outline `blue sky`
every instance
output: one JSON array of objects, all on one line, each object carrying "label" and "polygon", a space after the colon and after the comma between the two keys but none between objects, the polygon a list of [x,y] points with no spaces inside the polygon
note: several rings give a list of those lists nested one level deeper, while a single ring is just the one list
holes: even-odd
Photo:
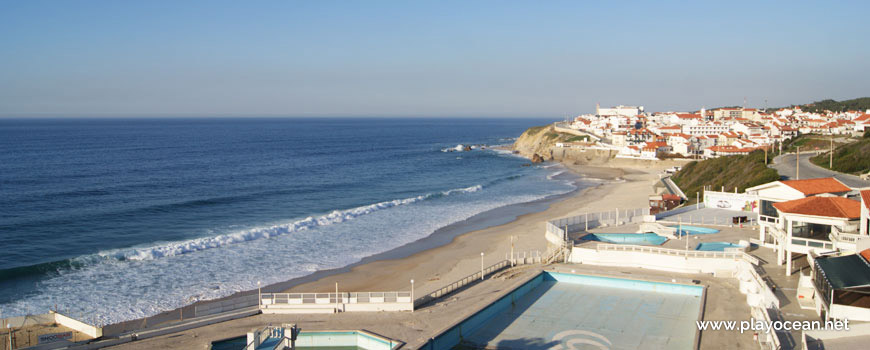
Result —
[{"label": "blue sky", "polygon": [[870,96],[870,27],[865,19],[870,5],[864,2],[680,2],[554,1],[207,1],[30,1],[0,1],[0,116],[555,116],[592,112],[595,105],[639,104],[656,111],[743,104],[759,107],[803,103],[825,98],[841,99]]}]

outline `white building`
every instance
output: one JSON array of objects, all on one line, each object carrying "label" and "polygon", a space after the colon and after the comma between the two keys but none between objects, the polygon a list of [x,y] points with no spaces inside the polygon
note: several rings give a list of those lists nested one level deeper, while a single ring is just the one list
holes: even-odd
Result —
[{"label": "white building", "polygon": [[639,115],[643,113],[644,107],[642,106],[625,106],[621,105],[609,108],[601,108],[596,104],[596,115],[603,116],[615,116],[634,117]]},{"label": "white building", "polygon": [[840,250],[855,251],[858,237],[858,221],[860,217],[859,202],[844,197],[851,189],[834,178],[818,178],[815,179],[776,181],[746,189],[746,193],[758,196],[759,220],[759,240],[763,246],[775,249],[777,253],[777,264],[785,263],[787,267],[786,272],[790,275],[792,271],[793,254],[825,253]]}]

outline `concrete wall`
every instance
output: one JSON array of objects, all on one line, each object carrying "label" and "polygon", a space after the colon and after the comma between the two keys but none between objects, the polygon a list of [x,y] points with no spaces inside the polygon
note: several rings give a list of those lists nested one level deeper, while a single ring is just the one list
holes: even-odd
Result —
[{"label": "concrete wall", "polygon": [[74,319],[70,317],[57,313],[52,312],[57,323],[71,329],[87,335],[92,338],[97,338],[103,336],[102,328],[99,328]]},{"label": "concrete wall", "polygon": [[829,317],[837,319],[847,319],[851,321],[870,321],[870,309],[866,308],[849,306],[836,304],[831,304],[830,308],[831,308]]},{"label": "concrete wall", "polygon": [[569,261],[573,263],[595,265],[631,267],[685,273],[712,273],[718,276],[726,275],[730,277],[736,273],[740,259],[733,259],[692,257],[686,258],[685,256],[638,252],[639,251],[621,251],[599,250],[587,248],[573,247]]}]

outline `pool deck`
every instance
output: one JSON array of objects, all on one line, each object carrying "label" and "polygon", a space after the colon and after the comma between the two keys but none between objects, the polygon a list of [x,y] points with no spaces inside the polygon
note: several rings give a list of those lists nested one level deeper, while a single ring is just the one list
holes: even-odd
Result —
[{"label": "pool deck", "polygon": [[[407,342],[403,349],[417,349],[442,331],[491,303],[542,271],[544,267],[539,265],[517,266],[499,273],[495,276],[446,298],[412,312],[391,312],[285,315],[257,315],[112,347],[111,349],[206,349],[211,341],[242,335],[251,330],[269,324],[296,323],[304,330],[362,329]],[[547,270],[588,274],[664,282],[671,282],[673,278],[679,283],[690,284],[693,279],[698,280],[707,287],[706,301],[703,306],[703,318],[707,320],[747,320],[751,316],[743,295],[739,292],[736,280],[700,274],[682,274],[640,269],[566,264],[547,265]],[[757,349],[750,333],[706,331],[700,334],[700,348]]]}]

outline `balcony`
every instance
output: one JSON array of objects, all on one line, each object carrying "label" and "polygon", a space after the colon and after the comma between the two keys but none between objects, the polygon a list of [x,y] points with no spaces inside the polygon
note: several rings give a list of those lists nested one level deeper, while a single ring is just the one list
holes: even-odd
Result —
[{"label": "balcony", "polygon": [[780,219],[777,217],[768,216],[759,214],[759,222],[764,222],[769,223],[775,225],[779,225]]},{"label": "balcony", "polygon": [[834,243],[830,241],[806,238],[796,237],[792,237],[791,241],[792,247],[796,246],[805,247],[806,251],[817,249],[823,251],[827,251],[834,250]]}]

